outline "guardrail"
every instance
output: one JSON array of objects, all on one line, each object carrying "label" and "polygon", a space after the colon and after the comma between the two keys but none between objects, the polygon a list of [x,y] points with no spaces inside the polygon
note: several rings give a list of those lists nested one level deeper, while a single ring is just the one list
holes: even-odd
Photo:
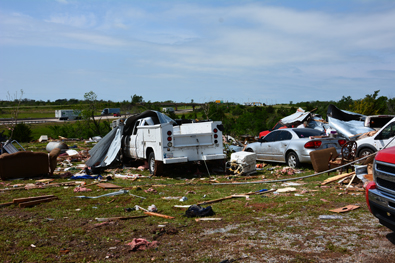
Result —
[{"label": "guardrail", "polygon": [[[56,122],[56,121],[40,120],[19,120],[16,122],[17,124],[20,123],[30,124],[39,123]],[[0,121],[0,125],[11,125],[15,123],[14,121]]]}]

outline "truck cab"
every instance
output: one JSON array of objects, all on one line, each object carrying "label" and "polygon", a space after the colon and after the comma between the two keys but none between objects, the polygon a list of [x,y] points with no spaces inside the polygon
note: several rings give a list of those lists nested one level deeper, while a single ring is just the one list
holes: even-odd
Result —
[{"label": "truck cab", "polygon": [[366,200],[370,211],[375,217],[379,219],[379,222],[393,231],[395,231],[395,147],[390,147],[378,152],[373,163],[373,182],[369,182],[366,187]]},{"label": "truck cab", "polygon": [[373,136],[364,138],[356,141],[358,145],[357,152],[357,156],[362,157],[378,151],[382,149],[388,144],[389,144],[387,147],[395,146],[395,140],[392,139],[395,137],[395,118],[391,118],[393,119],[390,121],[376,133]]}]

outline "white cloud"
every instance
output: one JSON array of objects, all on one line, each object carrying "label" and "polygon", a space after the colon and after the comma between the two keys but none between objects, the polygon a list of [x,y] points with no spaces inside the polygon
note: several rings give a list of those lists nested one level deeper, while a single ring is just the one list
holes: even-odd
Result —
[{"label": "white cloud", "polygon": [[53,23],[71,26],[81,28],[92,27],[96,25],[96,18],[94,14],[90,13],[89,14],[83,15],[73,15],[71,16],[67,14],[61,14],[51,15],[49,19],[43,21],[45,21],[49,23]]},{"label": "white cloud", "polygon": [[68,1],[66,0],[56,0],[56,2],[63,4],[68,4]]}]

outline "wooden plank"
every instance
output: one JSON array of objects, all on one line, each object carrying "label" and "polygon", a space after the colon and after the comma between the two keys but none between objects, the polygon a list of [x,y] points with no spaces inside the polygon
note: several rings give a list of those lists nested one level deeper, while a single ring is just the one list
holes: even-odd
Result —
[{"label": "wooden plank", "polygon": [[26,202],[22,203],[19,203],[19,207],[23,208],[28,207],[34,206],[41,203],[45,202],[49,202],[53,200],[58,199],[57,197],[52,197],[50,198],[45,199],[41,199],[34,201]]},{"label": "wooden plank", "polygon": [[16,204],[32,201],[43,199],[52,198],[56,196],[53,195],[46,195],[42,196],[33,197],[21,198],[15,199],[14,198],[13,203]]},{"label": "wooden plank", "polygon": [[123,187],[110,183],[100,183],[96,185],[99,187],[105,189],[120,189]]},{"label": "wooden plank", "polygon": [[332,177],[329,178],[323,181],[325,182],[321,183],[321,185],[324,185],[330,183],[334,181],[336,181],[349,176],[355,174],[355,171],[348,173],[339,175]]},{"label": "wooden plank", "polygon": [[349,188],[353,181],[356,176],[356,174],[354,174],[349,183],[346,187],[347,188]]},{"label": "wooden plank", "polygon": [[223,219],[221,218],[196,218],[195,220],[196,222],[203,221],[220,221]]},{"label": "wooden plank", "polygon": [[122,217],[118,217],[102,218],[95,218],[97,221],[102,222],[108,221],[123,220],[135,219],[148,217],[148,215],[140,215],[142,216],[138,216]]},{"label": "wooden plank", "polygon": [[0,206],[1,207],[9,206],[15,203],[11,202],[8,202],[6,203],[1,203]]},{"label": "wooden plank", "polygon": [[143,213],[151,216],[154,216],[161,217],[169,219],[174,219],[175,217],[170,216],[157,213],[151,212],[145,212]]},{"label": "wooden plank", "polygon": [[197,204],[197,205],[208,204],[209,204],[222,201],[225,200],[234,198],[232,197],[234,196],[229,196],[227,197],[213,200],[205,201],[198,203]]},{"label": "wooden plank", "polygon": [[277,189],[271,189],[266,191],[260,192],[259,191],[246,193],[243,195],[260,195],[268,193],[271,193],[277,191]]}]

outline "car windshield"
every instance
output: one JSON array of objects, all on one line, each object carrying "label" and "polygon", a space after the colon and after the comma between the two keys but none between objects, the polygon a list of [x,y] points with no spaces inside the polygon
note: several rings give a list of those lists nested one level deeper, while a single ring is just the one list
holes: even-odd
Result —
[{"label": "car windshield", "polygon": [[302,129],[295,129],[293,130],[297,135],[300,138],[307,138],[311,136],[319,136],[323,134],[322,132],[318,130],[312,129],[300,128]]}]

